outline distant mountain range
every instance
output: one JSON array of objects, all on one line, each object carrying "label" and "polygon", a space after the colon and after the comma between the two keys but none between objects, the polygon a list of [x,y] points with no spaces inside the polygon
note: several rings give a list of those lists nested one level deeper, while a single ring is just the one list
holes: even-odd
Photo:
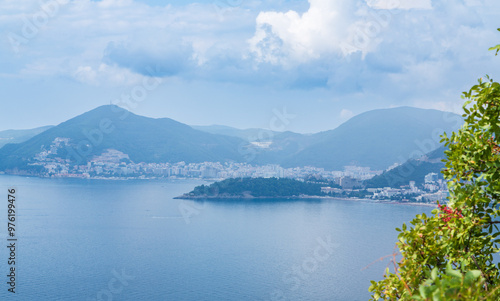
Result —
[{"label": "distant mountain range", "polygon": [[335,129],[328,131],[308,135],[289,132],[275,132],[262,129],[253,129],[241,130],[224,126],[195,126],[191,127],[168,118],[155,119],[136,115],[118,107],[107,105],[95,109],[71,119],[56,126],[32,130],[33,136],[18,140],[21,143],[10,143],[0,149],[0,170],[6,171],[27,168],[30,163],[40,160],[40,156],[61,160],[67,160],[73,164],[83,164],[111,149],[123,153],[125,160],[136,162],[180,162],[193,163],[209,161],[230,162],[247,162],[253,164],[279,164],[285,167],[314,166],[332,170],[342,170],[344,166],[351,165],[365,166],[380,170],[384,169],[397,162],[402,163],[413,155],[426,153],[439,147],[438,137],[442,132],[455,130],[463,123],[460,115],[433,110],[428,110],[406,107],[370,111],[354,117]]},{"label": "distant mountain range", "polygon": [[363,113],[352,118],[335,129],[313,135],[313,144],[286,158],[282,161],[282,165],[286,167],[311,165],[331,170],[340,170],[347,165],[367,166],[377,170],[382,170],[397,162],[403,163],[413,155],[422,155],[439,147],[440,135],[444,132],[450,132],[457,129],[463,122],[459,115],[435,110],[428,110],[406,107],[376,110]]},{"label": "distant mountain range", "polygon": [[269,141],[272,136],[279,134],[279,132],[257,128],[245,129],[239,129],[227,126],[221,125],[212,125],[208,126],[190,126],[194,129],[214,134],[230,136],[235,137],[251,142],[259,141],[264,142]]},{"label": "distant mountain range", "polygon": [[248,131],[219,126],[195,127],[201,130],[243,138],[247,137],[247,141],[255,142],[260,130],[262,136],[266,138],[262,141],[265,148],[256,150],[255,162],[260,164],[271,163],[276,163],[286,167],[311,166],[322,167],[328,170],[342,170],[344,166],[350,165],[365,166],[378,170],[383,170],[395,163],[403,163],[412,155],[418,154],[422,155],[439,147],[440,134],[456,130],[463,122],[461,116],[447,112],[406,107],[376,110],[363,113],[352,118],[335,129],[310,135],[287,132],[280,133],[272,132],[270,136],[265,130],[254,129]]},{"label": "distant mountain range", "polygon": [[49,129],[54,126],[46,126],[42,127],[39,127],[34,129],[22,130],[10,130],[0,131],[0,148],[9,143],[20,143],[25,141]]},{"label": "distant mountain range", "polygon": [[[247,129],[238,129],[226,126],[216,125],[210,126],[192,126],[193,128],[211,133],[231,136],[240,138],[251,144],[243,150],[248,155],[247,160],[250,156],[257,164],[268,164],[277,163],[281,164],[283,160],[320,141],[322,134],[301,134],[288,131],[284,132],[280,132],[257,128]],[[251,157],[249,154],[256,155]]]}]

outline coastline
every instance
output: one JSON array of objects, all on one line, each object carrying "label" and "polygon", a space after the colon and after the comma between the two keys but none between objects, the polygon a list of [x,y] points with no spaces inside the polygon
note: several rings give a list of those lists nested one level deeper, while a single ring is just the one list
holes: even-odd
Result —
[{"label": "coastline", "polygon": [[[257,197],[250,195],[242,195],[234,196],[228,195],[208,196],[204,195],[200,196],[192,196],[185,194],[173,198],[175,199],[190,200],[212,200],[235,199],[245,200],[262,199],[280,199],[284,200],[289,199],[299,199],[336,200],[360,202],[383,204],[431,207],[437,208],[437,203],[404,202],[391,200],[381,200],[375,199],[339,197],[310,195],[288,196],[269,196]],[[166,180],[189,181],[189,180],[210,182],[217,181],[214,179],[202,179],[194,178],[172,177],[46,177],[34,175],[8,174],[0,172],[0,176],[26,177],[31,178],[54,180],[68,179],[85,180],[101,180],[113,182],[114,181],[130,181],[137,180],[141,181],[150,180]]]},{"label": "coastline", "polygon": [[437,204],[429,203],[407,202],[403,202],[391,200],[382,200],[358,198],[343,198],[327,196],[312,196],[308,195],[292,196],[271,196],[257,197],[249,195],[241,196],[243,195],[233,196],[228,195],[210,196],[203,195],[201,196],[196,196],[182,195],[177,197],[174,197],[174,199],[190,200],[215,200],[236,199],[241,200],[276,199],[310,199],[333,200],[337,200],[359,202],[382,204],[406,205],[411,206],[416,206],[433,207],[437,208]]}]

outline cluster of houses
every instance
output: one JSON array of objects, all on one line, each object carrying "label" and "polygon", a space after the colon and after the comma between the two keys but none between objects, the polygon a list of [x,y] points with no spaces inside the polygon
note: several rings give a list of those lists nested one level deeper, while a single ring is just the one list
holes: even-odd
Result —
[{"label": "cluster of houses", "polygon": [[378,188],[362,188],[360,182],[355,179],[340,179],[339,183],[342,188],[322,187],[322,191],[333,196],[340,196],[359,195],[359,193],[364,193],[368,197],[379,200],[396,200],[404,202],[415,202],[434,203],[439,200],[445,200],[449,195],[446,182],[441,179],[439,179],[437,173],[429,173],[424,178],[424,183],[418,187],[414,181],[410,181],[408,185],[397,188],[390,187]]},{"label": "cluster of houses", "polygon": [[430,202],[446,199],[448,192],[446,183],[434,173],[430,173],[425,176],[424,184],[417,186],[414,181],[410,181],[408,185],[397,188],[390,187],[380,188],[363,188],[363,181],[383,172],[381,171],[373,171],[366,167],[346,166],[343,171],[326,171],[322,168],[309,167],[284,168],[275,164],[261,165],[254,165],[247,163],[228,162],[224,163],[216,162],[187,163],[183,162],[171,163],[158,163],[132,162],[127,154],[114,149],[107,149],[100,155],[94,157],[84,164],[74,165],[68,160],[57,157],[58,149],[66,147],[69,142],[67,138],[56,138],[51,145],[46,147],[36,155],[31,165],[43,167],[40,176],[47,177],[109,178],[123,179],[138,178],[187,178],[220,180],[228,178],[246,177],[283,178],[305,179],[312,176],[336,182],[340,188],[323,187],[322,191],[328,194],[337,196],[362,195],[376,199],[385,199],[405,201]]}]

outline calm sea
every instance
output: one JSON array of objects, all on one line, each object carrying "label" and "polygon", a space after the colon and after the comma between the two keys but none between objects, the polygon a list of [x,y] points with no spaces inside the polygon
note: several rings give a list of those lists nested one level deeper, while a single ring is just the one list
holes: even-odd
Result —
[{"label": "calm sea", "polygon": [[[172,199],[202,183],[201,181],[157,181],[145,180],[123,181],[48,179],[0,176],[0,230],[3,247],[0,252],[0,300],[215,300],[368,300],[369,280],[381,278],[389,261],[374,261],[393,252],[396,235],[394,228],[422,212],[429,213],[433,208],[348,201],[280,200],[196,202]],[[10,186],[16,188],[17,217],[16,224],[16,295],[7,291],[9,250],[7,246],[7,190]]]}]

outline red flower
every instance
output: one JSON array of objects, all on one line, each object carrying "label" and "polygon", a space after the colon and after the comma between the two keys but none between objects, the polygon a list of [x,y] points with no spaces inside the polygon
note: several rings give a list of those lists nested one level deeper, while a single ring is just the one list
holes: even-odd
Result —
[{"label": "red flower", "polygon": [[439,216],[440,216],[443,221],[447,223],[448,222],[453,218],[458,218],[456,219],[463,218],[463,216],[461,210],[457,209],[453,209],[447,206],[443,205],[439,205],[439,207],[442,212]]}]

